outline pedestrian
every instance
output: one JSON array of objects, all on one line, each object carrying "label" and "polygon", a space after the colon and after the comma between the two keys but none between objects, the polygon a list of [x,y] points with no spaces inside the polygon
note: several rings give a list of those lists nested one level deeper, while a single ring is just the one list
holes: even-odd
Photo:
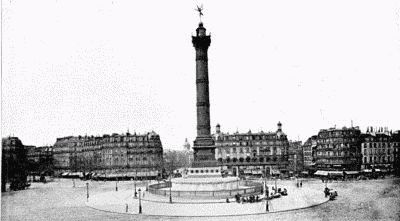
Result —
[{"label": "pedestrian", "polygon": [[326,198],[329,194],[329,188],[326,187],[324,191],[325,195]]},{"label": "pedestrian", "polygon": [[302,187],[302,181],[300,181],[300,187]]},{"label": "pedestrian", "polygon": [[266,200],[266,212],[269,212],[269,202],[270,201]]}]

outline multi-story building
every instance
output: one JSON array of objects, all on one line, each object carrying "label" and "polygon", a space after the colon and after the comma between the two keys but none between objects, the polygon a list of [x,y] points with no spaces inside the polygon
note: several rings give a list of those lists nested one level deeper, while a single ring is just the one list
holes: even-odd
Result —
[{"label": "multi-story building", "polygon": [[289,166],[288,168],[290,173],[298,173],[302,171],[303,169],[303,156],[302,141],[289,141],[289,157],[288,162],[289,160]]},{"label": "multi-story building", "polygon": [[57,137],[56,142],[53,146],[53,154],[54,164],[55,174],[59,173],[69,171],[71,170],[70,159],[73,155],[75,150],[75,145],[76,141],[80,138],[77,137],[69,136],[68,137],[58,138]]},{"label": "multi-story building", "polygon": [[163,160],[163,150],[160,136],[154,132],[139,135],[127,133],[122,135],[117,134],[98,136],[83,136],[58,138],[54,146],[53,151],[55,168],[60,172],[71,171],[75,171],[92,172],[108,174],[124,174],[131,177],[158,177],[161,173]]},{"label": "multi-story building", "polygon": [[340,170],[360,170],[361,166],[361,137],[361,133],[358,127],[352,127],[348,128],[344,127],[341,129],[332,128],[328,129],[320,130],[317,136],[317,142],[315,158],[316,166],[317,169]]},{"label": "multi-story building", "polygon": [[362,150],[362,164],[361,169],[370,169],[374,168],[376,169],[380,169],[384,171],[389,171],[393,170],[394,156],[394,144],[392,141],[389,130],[381,128],[377,130],[369,127],[366,132],[362,137],[362,142],[361,146]]},{"label": "multi-story building", "polygon": [[400,131],[397,131],[393,133],[391,138],[392,140],[391,144],[393,147],[393,153],[394,159],[393,164],[394,174],[397,174],[395,175],[400,176]]},{"label": "multi-story building", "polygon": [[313,171],[314,165],[315,165],[315,161],[313,155],[314,151],[315,152],[317,145],[317,136],[315,135],[307,139],[307,140],[303,145],[303,166],[305,170],[309,171]]},{"label": "multi-story building", "polygon": [[30,173],[35,174],[42,174],[42,173],[50,175],[53,173],[53,147],[51,146],[42,146],[38,147],[34,146],[24,146],[27,150],[27,157],[29,164]]},{"label": "multi-story building", "polygon": [[238,133],[230,134],[221,132],[219,123],[216,127],[216,132],[213,136],[216,148],[215,153],[215,157],[219,165],[230,174],[234,175],[243,174],[271,175],[274,174],[288,173],[289,157],[289,143],[287,137],[282,130],[282,125],[279,121],[277,132],[262,132],[254,133],[250,131],[247,133]]},{"label": "multi-story building", "polygon": [[17,190],[22,189],[26,187],[27,179],[27,172],[28,166],[27,155],[27,151],[21,140],[17,137],[7,137],[2,139],[2,147],[1,176],[2,174],[1,181],[1,186],[2,192],[6,192],[6,183],[10,182],[10,189]]},{"label": "multi-story building", "polygon": [[194,161],[193,150],[191,148],[190,144],[187,139],[186,137],[185,142],[183,146],[184,152],[188,160],[188,165],[192,165],[193,159]]}]

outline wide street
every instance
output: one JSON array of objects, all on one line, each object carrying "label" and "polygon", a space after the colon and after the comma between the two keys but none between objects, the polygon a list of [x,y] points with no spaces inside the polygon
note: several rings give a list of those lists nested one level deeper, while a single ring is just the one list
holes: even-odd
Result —
[{"label": "wide street", "polygon": [[[76,180],[74,189],[72,180],[67,179],[57,180],[46,184],[36,183],[32,183],[31,188],[23,191],[2,193],[2,199],[1,216],[2,220],[189,220],[264,220],[268,219],[279,220],[400,220],[400,179],[396,178],[385,179],[341,182],[328,183],[328,187],[333,188],[338,191],[339,196],[335,201],[331,201],[315,207],[287,212],[265,214],[262,215],[219,217],[198,217],[188,218],[134,215],[105,212],[90,208],[86,206],[86,182]],[[89,183],[90,189],[89,194],[94,196],[109,191],[115,191],[116,182],[93,181]],[[133,181],[118,182],[118,191],[133,189]],[[316,179],[312,181],[304,181],[302,186],[313,185],[320,185],[322,190],[325,185]],[[287,185],[294,181],[281,181]]]}]

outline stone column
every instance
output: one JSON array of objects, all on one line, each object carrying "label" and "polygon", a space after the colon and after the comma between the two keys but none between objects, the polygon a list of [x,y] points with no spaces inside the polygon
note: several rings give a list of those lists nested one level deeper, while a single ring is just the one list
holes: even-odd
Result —
[{"label": "stone column", "polygon": [[210,114],[209,91],[208,66],[208,60],[207,51],[211,41],[210,36],[206,34],[206,30],[203,26],[203,23],[199,23],[199,26],[196,30],[196,36],[192,36],[192,42],[196,52],[196,95],[197,100],[196,104],[197,110],[197,136],[193,146],[194,154],[194,161],[193,166],[198,167],[216,165],[215,156],[215,150],[214,141],[211,136],[210,127]]}]

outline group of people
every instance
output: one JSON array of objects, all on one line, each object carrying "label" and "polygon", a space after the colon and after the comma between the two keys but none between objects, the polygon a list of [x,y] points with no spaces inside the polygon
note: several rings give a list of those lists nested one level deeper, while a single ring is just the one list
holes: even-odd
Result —
[{"label": "group of people", "polygon": [[296,186],[299,187],[297,188],[302,187],[302,181],[298,182],[297,181]]},{"label": "group of people", "polygon": [[[242,196],[240,194],[236,194],[235,197],[235,201],[238,203],[245,203],[250,202],[248,203],[260,202],[261,200],[261,199],[258,195]],[[227,197],[227,203],[229,203],[229,199]]]}]

